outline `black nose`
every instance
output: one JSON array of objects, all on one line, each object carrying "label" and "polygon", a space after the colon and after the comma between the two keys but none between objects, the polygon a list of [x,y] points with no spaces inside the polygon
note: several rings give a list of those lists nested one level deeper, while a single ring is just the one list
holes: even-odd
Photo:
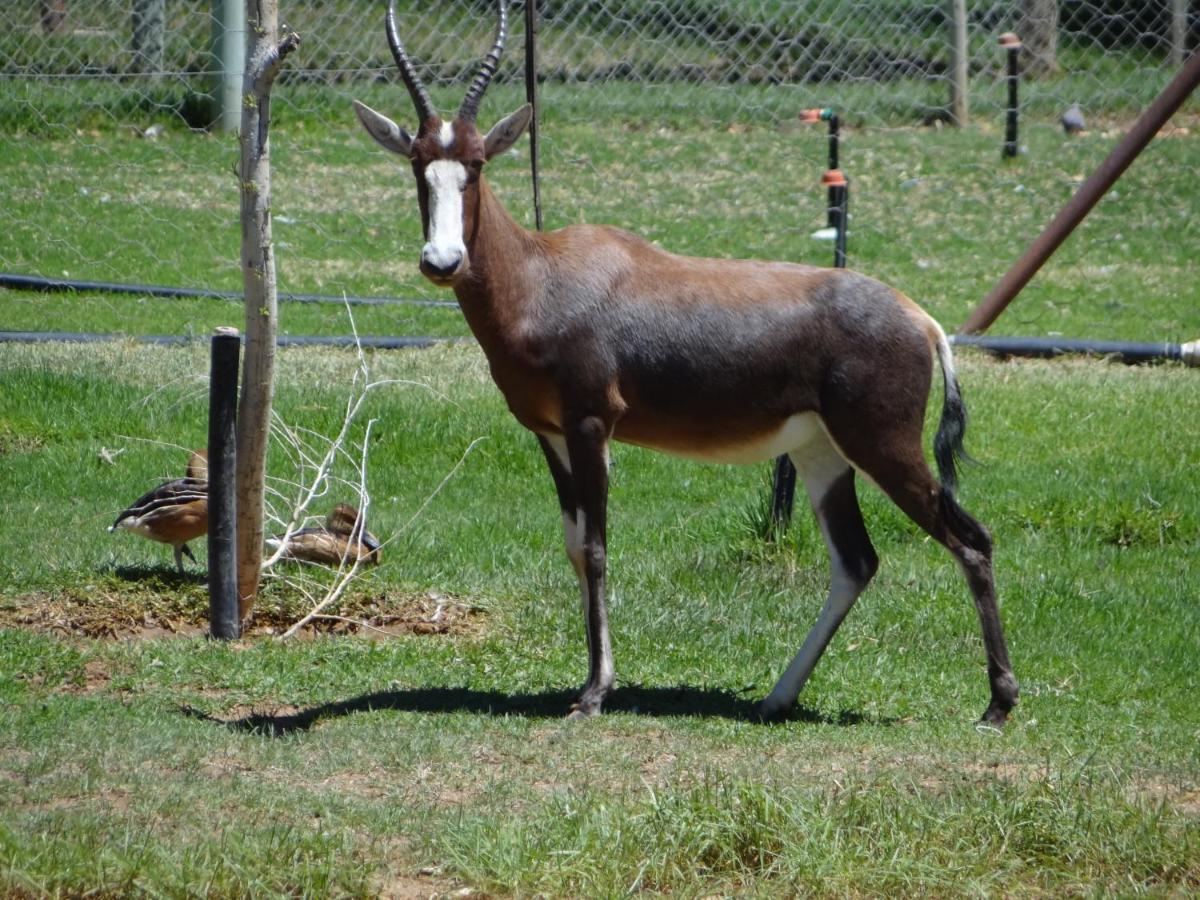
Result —
[{"label": "black nose", "polygon": [[436,278],[449,278],[458,270],[462,262],[462,256],[457,256],[447,263],[436,263],[425,257],[422,258],[421,265],[422,272],[428,276]]}]

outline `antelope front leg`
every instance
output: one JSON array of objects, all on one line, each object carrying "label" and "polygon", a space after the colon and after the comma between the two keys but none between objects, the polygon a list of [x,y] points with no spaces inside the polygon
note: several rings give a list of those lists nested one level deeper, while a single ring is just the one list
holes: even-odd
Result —
[{"label": "antelope front leg", "polygon": [[614,669],[605,602],[606,558],[606,510],[608,486],[608,425],[599,417],[590,415],[568,425],[565,442],[576,508],[573,520],[564,509],[564,529],[566,533],[568,554],[579,575],[589,655],[588,676],[578,699],[572,708],[571,717],[597,715],[614,682]]}]

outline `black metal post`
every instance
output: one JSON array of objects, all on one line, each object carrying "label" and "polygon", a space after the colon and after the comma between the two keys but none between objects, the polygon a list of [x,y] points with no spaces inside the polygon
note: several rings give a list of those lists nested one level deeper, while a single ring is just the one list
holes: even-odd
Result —
[{"label": "black metal post", "polygon": [[217,639],[232,639],[240,636],[236,560],[236,506],[235,475],[236,421],[240,339],[237,328],[218,328],[211,341],[210,395],[208,450],[209,454],[208,495],[208,553],[210,612],[210,637]]},{"label": "black metal post", "polygon": [[539,160],[539,105],[537,85],[537,43],[538,19],[537,0],[525,0],[525,77],[527,102],[532,106],[533,113],[529,128],[530,140],[530,162],[536,230],[543,230],[543,220],[541,202]]},{"label": "black metal post", "polygon": [[[822,110],[822,117],[828,120],[829,159],[828,168],[831,172],[839,169],[839,119],[835,112],[830,109]],[[827,223],[829,227],[838,228],[835,211],[839,206],[834,188],[830,186],[828,193],[828,202],[829,206]]]},{"label": "black metal post", "polygon": [[[848,181],[839,168],[839,119],[834,109],[807,109],[800,114],[800,121],[814,123],[823,120],[829,122],[829,168],[822,178],[822,182],[827,188],[827,225],[836,230],[834,250],[834,267],[844,268],[846,263],[846,238],[848,214]],[[772,505],[772,519],[776,524],[785,526],[789,523],[793,514],[797,472],[789,457],[785,454],[776,458],[773,476]]]},{"label": "black metal post", "polygon": [[776,457],[773,475],[772,500],[772,521],[778,526],[786,527],[790,523],[793,512],[797,473],[793,463],[788,455],[784,454]]},{"label": "black metal post", "polygon": [[[837,230],[834,248],[834,268],[844,268],[846,264],[846,239],[848,216],[848,182],[841,170],[833,169],[825,173],[822,180],[828,189],[830,226]],[[790,522],[794,507],[795,485],[797,473],[788,455],[777,456],[773,484],[773,496],[772,515],[774,521],[785,525]],[[836,155],[831,151],[831,160]]]},{"label": "black metal post", "polygon": [[[822,121],[828,121],[828,171],[839,170],[839,133],[840,123],[836,112],[831,108],[802,110],[799,117],[801,122],[812,124]],[[835,212],[836,205],[832,187],[828,191],[827,222],[828,227],[832,228],[836,227]]]},{"label": "black metal post", "polygon": [[834,249],[834,268],[846,268],[846,242],[848,223],[848,200],[849,192],[848,181],[843,173],[837,169],[832,169],[823,176],[823,182],[827,185],[830,205],[829,214],[830,225],[836,229]]},{"label": "black metal post", "polygon": [[1018,127],[1019,109],[1018,96],[1019,74],[1019,55],[1022,44],[1016,34],[1009,32],[1000,36],[999,43],[1007,52],[1007,67],[1008,101],[1005,142],[1003,146],[1003,157],[1012,158],[1018,156]]}]

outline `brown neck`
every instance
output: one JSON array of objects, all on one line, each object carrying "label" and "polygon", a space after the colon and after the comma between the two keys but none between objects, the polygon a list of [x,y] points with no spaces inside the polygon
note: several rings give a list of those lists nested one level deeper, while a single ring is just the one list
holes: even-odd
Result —
[{"label": "brown neck", "polygon": [[468,274],[455,285],[455,293],[471,328],[486,350],[509,328],[534,296],[536,262],[540,256],[540,237],[524,229],[508,212],[481,175],[475,186],[469,189],[464,199],[464,235],[470,267]]}]

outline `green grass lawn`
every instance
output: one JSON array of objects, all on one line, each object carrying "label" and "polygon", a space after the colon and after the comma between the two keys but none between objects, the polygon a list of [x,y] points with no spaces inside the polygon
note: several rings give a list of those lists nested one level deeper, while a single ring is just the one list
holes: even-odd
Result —
[{"label": "green grass lawn", "polygon": [[[179,577],[167,547],[104,531],[121,508],[158,481],[181,475],[187,451],[207,440],[206,344],[163,349],[120,340],[104,345],[0,346],[0,895],[385,895],[601,896],[1190,895],[1200,891],[1200,727],[1197,718],[1200,402],[1195,372],[1174,366],[1127,368],[1098,361],[998,362],[963,351],[958,366],[972,416],[962,500],[995,534],[998,591],[1023,700],[1003,734],[973,726],[988,699],[978,624],[954,562],[871,488],[862,488],[864,514],[884,564],[784,724],[757,725],[751,713],[802,641],[826,596],[827,555],[805,511],[782,539],[760,539],[767,469],[699,466],[624,447],[614,453],[610,519],[610,612],[619,683],[603,717],[575,724],[561,718],[585,674],[586,649],[574,576],[562,550],[558,505],[537,444],[510,417],[475,344],[367,356],[375,389],[350,436],[351,455],[369,450],[370,529],[385,541],[382,566],[364,572],[333,611],[376,627],[333,621],[286,642],[277,633],[309,609],[325,584],[313,571],[282,570],[266,582],[254,633],[230,645],[205,640],[205,552]],[[589,89],[548,84],[543,186],[548,227],[583,221],[625,226],[679,253],[829,263],[833,248],[809,235],[824,224],[824,132],[794,126],[781,110],[830,101],[801,91],[605,88],[608,116],[589,121]],[[235,141],[171,129],[149,142],[107,109],[75,129],[32,130],[0,145],[0,269],[54,277],[238,289]],[[961,321],[1119,139],[1126,110],[1070,142],[1042,114],[1022,127],[1023,156],[1002,164],[999,120],[984,114],[967,130],[883,126],[848,113],[841,158],[852,183],[850,265],[903,289],[950,329]],[[995,333],[1161,341],[1200,338],[1195,135],[1180,128],[1157,140],[999,321]],[[416,275],[420,228],[410,174],[358,132],[344,96],[320,92],[313,112],[300,85],[277,107],[273,212],[282,291],[444,299]],[[238,302],[0,291],[0,329],[204,336],[243,317]],[[281,351],[276,411],[312,447],[337,430],[359,361],[352,351]],[[392,304],[353,308],[362,335],[466,335],[457,309]],[[347,311],[339,305],[283,304],[281,334],[349,334]],[[526,142],[488,174],[519,220],[530,225]],[[277,440],[269,458],[273,510],[285,514],[299,474],[296,452]],[[349,491],[354,459],[341,457],[317,515]],[[520,102],[517,87],[496,85],[480,118],[487,123]],[[362,99],[404,118],[403,92],[378,85]]]},{"label": "green grass lawn", "polygon": [[[624,446],[615,451],[610,522],[610,596],[619,687],[602,718],[577,724],[560,718],[584,675],[586,652],[574,577],[562,552],[556,501],[536,445],[509,417],[474,345],[369,355],[372,377],[398,380],[372,394],[354,439],[371,417],[371,529],[387,542],[383,563],[354,585],[340,611],[421,624],[437,601],[461,610],[452,627],[322,634],[281,642],[263,631],[227,646],[197,636],[207,604],[198,564],[176,577],[167,547],[103,531],[119,508],[159,478],[175,475],[205,433],[205,351],[116,345],[4,347],[0,363],[0,725],[0,893],[422,895],[468,888],[496,895],[613,896],[636,890],[677,895],[1114,894],[1188,895],[1200,888],[1200,738],[1196,717],[1198,495],[1195,374],[1177,367],[1129,368],[1099,362],[999,363],[963,351],[959,369],[972,416],[962,501],[995,532],[997,583],[1023,700],[1003,734],[973,727],[987,696],[978,628],[964,582],[947,554],[929,542],[875,491],[864,487],[864,512],[884,565],[821,663],[789,722],[763,727],[750,714],[803,638],[823,601],[828,561],[805,513],[784,540],[765,544],[753,533],[768,485],[764,469],[693,465]],[[335,427],[357,362],[352,352],[283,351],[277,405],[281,418],[327,434]],[[260,604],[268,624],[296,617],[307,605],[296,587],[274,579]],[[286,478],[290,459],[276,446],[270,472]],[[123,449],[110,466],[98,459],[100,448]]]},{"label": "green grass lawn", "polygon": [[[827,151],[823,128],[715,124],[668,105],[657,125],[629,90],[624,94],[638,117],[599,125],[551,116],[546,124],[543,186],[547,228],[581,221],[619,225],[684,254],[782,259],[825,265],[833,261],[831,244],[809,237],[825,223],[825,193],[818,183]],[[1027,152],[1007,165],[1000,160],[1002,129],[987,119],[968,129],[848,128],[843,135],[842,164],[851,179],[850,266],[893,284],[919,301],[949,329],[958,325],[1115,145],[1122,131],[1099,124],[1090,135],[1069,142],[1055,126],[1028,122],[1021,133]],[[74,133],[70,138],[25,138],[0,147],[0,177],[9,199],[1,214],[0,270],[52,277],[239,290],[234,140],[170,130],[156,141],[141,140],[127,127]],[[1200,336],[1200,226],[1194,213],[1195,137],[1185,129],[1155,141],[1027,288],[995,329],[998,334],[1179,342]],[[420,280],[415,267],[422,239],[411,175],[360,133],[345,101],[341,119],[323,123],[281,112],[274,135],[274,227],[282,292],[451,299]],[[49,295],[0,289],[0,330],[64,330],[130,334],[202,335],[243,318],[237,302],[98,295]],[[357,309],[359,331],[369,335],[455,336],[467,333],[455,311],[402,305]],[[522,142],[511,157],[493,162],[488,174],[518,219],[531,225],[526,143]],[[284,305],[280,331],[292,334],[345,334],[343,310],[337,305]],[[394,89],[366,88],[364,99],[402,118],[409,112]],[[487,121],[520,101],[510,88],[488,99]]]}]

